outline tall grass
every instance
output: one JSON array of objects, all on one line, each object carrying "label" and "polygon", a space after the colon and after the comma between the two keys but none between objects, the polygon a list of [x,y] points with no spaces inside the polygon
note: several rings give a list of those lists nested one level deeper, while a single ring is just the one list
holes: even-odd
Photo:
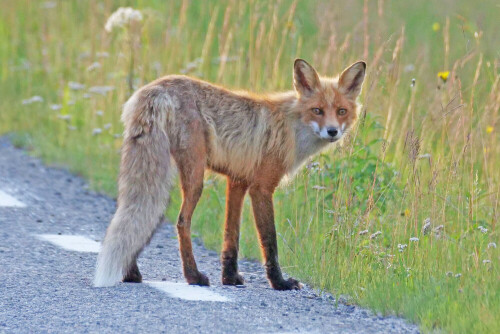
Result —
[{"label": "tall grass", "polygon": [[[23,0],[3,2],[0,6],[0,133],[15,132],[15,141],[51,163],[63,164],[86,177],[94,188],[114,195],[121,140],[120,107],[133,89],[166,73],[185,73],[233,87],[262,91],[291,89],[291,66],[295,57],[307,58],[321,73],[332,75],[359,58],[367,59],[369,71],[361,99],[364,105],[358,126],[341,146],[316,158],[301,171],[294,182],[278,191],[275,200],[281,262],[286,271],[317,287],[383,313],[400,314],[420,324],[424,332],[439,328],[452,332],[500,332],[499,232],[496,225],[499,217],[499,107],[499,39],[496,22],[499,9],[493,0],[482,1],[480,5],[466,0],[437,2],[429,1],[259,1],[66,1],[44,2]],[[194,228],[210,248],[220,248],[224,205],[224,179],[210,176],[206,178],[204,195],[195,213]],[[145,17],[140,24],[108,32],[103,28],[108,17],[117,7],[127,5],[140,9]],[[246,202],[242,226],[241,251],[245,257],[260,257],[249,206]],[[175,192],[168,214],[173,218],[179,205],[179,194]]]}]

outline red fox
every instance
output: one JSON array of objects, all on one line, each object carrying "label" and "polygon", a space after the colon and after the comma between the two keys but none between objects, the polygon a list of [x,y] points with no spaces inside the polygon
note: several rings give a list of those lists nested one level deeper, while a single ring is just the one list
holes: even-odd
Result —
[{"label": "red fox", "polygon": [[294,91],[264,95],[256,95],[246,92],[234,91],[189,77],[174,75],[158,79],[136,91],[124,105],[122,119],[125,127],[118,187],[117,210],[106,232],[98,258],[94,285],[100,287],[113,285],[122,280],[126,282],[142,282],[142,277],[137,265],[137,258],[162,221],[171,183],[173,164],[177,166],[182,190],[183,200],[177,222],[177,229],[184,276],[189,284],[209,286],[209,278],[198,270],[192,250],[190,225],[193,212],[202,193],[205,169],[227,176],[227,190],[224,240],[221,257],[222,267],[222,284],[227,285],[242,285],[245,279],[238,273],[238,259],[240,219],[244,195],[249,191],[268,280],[273,288],[279,290],[301,289],[301,284],[293,278],[284,279],[278,261],[278,251],[273,209],[273,193],[284,176],[290,176],[310,157],[343,137],[356,121],[358,107],[356,100],[361,90],[366,70],[366,62],[359,61],[344,70],[338,78],[319,77],[315,69],[304,60],[298,58],[294,64]]}]

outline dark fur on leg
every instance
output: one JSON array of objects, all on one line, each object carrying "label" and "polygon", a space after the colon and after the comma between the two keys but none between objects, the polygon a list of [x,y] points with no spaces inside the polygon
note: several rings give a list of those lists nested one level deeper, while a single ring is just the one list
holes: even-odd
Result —
[{"label": "dark fur on leg", "polygon": [[238,274],[237,253],[231,254],[228,252],[224,252],[222,256],[222,281],[223,285],[244,285],[244,279],[242,275]]},{"label": "dark fur on leg", "polygon": [[141,283],[142,281],[142,276],[140,272],[136,261],[134,261],[134,262],[123,279],[123,282],[132,283]]}]

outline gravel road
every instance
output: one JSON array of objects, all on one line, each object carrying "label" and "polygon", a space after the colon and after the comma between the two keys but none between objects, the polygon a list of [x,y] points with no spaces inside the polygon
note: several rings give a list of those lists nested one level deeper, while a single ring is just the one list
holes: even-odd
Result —
[{"label": "gravel road", "polygon": [[[64,170],[44,166],[40,161],[13,147],[7,137],[0,139],[0,192],[26,205],[14,206],[0,202],[0,321],[0,333],[87,332],[104,333],[108,332],[222,333],[417,333],[419,328],[397,317],[378,317],[363,309],[342,304],[336,306],[332,297],[317,292],[305,286],[303,290],[280,292],[272,290],[266,282],[264,270],[258,262],[240,261],[240,269],[247,280],[244,288],[221,286],[219,260],[216,253],[205,249],[200,242],[195,242],[195,255],[198,261],[198,267],[208,275],[212,284],[211,288],[198,288],[223,298],[225,301],[186,300],[184,296],[197,292],[180,283],[182,297],[177,298],[148,284],[123,284],[110,288],[94,288],[91,284],[97,253],[70,251],[36,237],[42,234],[83,236],[94,241],[101,241],[116,204],[111,198],[90,191],[83,180]],[[138,260],[144,280],[159,282],[183,282],[174,227],[165,223]]]}]

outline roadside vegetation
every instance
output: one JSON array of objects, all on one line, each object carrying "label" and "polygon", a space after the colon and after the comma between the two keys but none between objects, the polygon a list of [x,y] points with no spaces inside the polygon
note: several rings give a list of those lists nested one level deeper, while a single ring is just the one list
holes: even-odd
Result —
[{"label": "roadside vegetation", "polygon": [[[0,7],[0,133],[13,133],[13,141],[51,164],[63,165],[87,178],[94,189],[115,196],[122,128],[120,121],[121,107],[133,90],[162,75],[181,72],[227,86],[262,92],[292,89],[292,64],[296,56],[308,60],[321,74],[334,75],[358,58],[368,61],[368,74],[361,97],[362,107],[359,125],[341,145],[309,162],[293,182],[283,186],[275,197],[281,263],[285,271],[311,285],[383,314],[398,314],[418,324],[424,332],[442,329],[449,332],[500,333],[500,232],[498,228],[500,191],[500,115],[500,46],[498,2],[493,0],[419,1],[294,1],[286,0],[260,1],[18,1],[3,1]],[[225,179],[207,174],[204,193],[193,219],[194,229],[209,248],[221,248],[225,198]],[[242,225],[241,256],[260,258],[250,206],[246,201]],[[117,19],[104,28],[109,16],[122,5],[141,10],[128,22]],[[179,190],[174,190],[168,216],[175,219],[180,202]]]}]

